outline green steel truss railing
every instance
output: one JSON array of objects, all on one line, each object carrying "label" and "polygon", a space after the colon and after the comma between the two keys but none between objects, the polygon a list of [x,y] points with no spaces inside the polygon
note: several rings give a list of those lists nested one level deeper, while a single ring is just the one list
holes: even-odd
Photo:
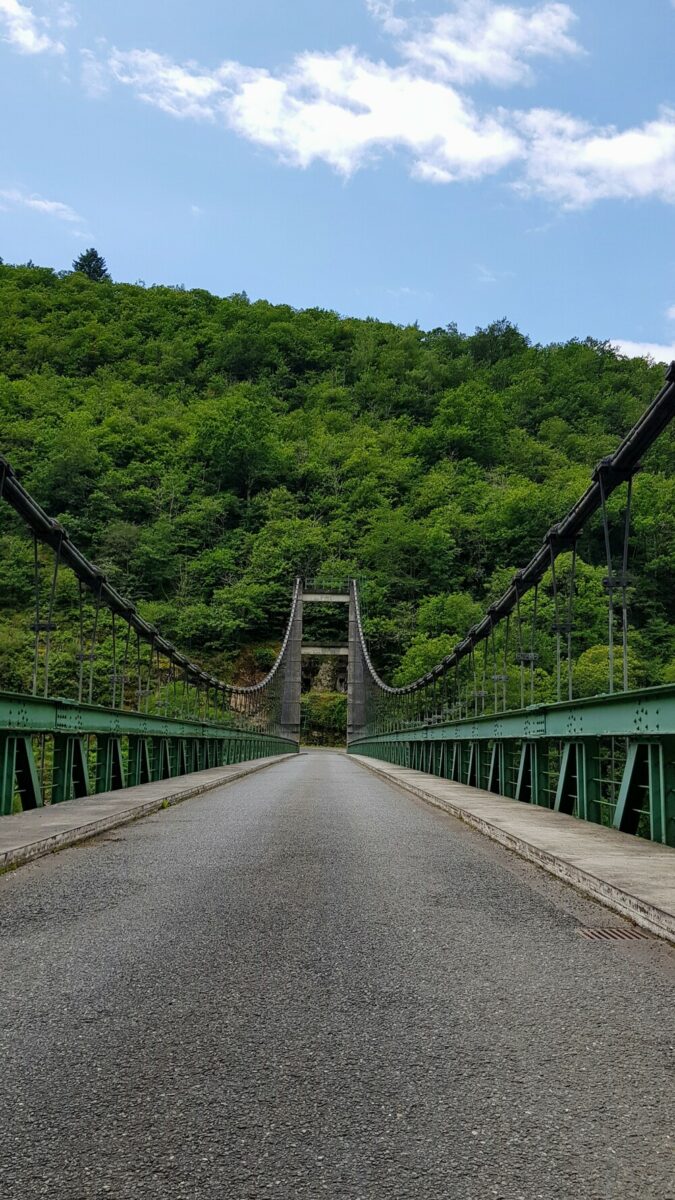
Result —
[{"label": "green steel truss railing", "polygon": [[[665,386],[614,454],[598,465],[588,490],[546,537],[541,548],[479,622],[443,661],[422,677],[403,687],[388,686],[375,671],[365,640],[357,583],[351,583],[355,651],[351,672],[355,685],[349,751],[429,772],[517,799],[545,806],[675,846],[675,685],[641,690],[629,690],[629,612],[632,581],[628,573],[632,481],[642,457],[675,416],[675,366],[670,365]],[[607,694],[595,698],[573,698],[574,621],[579,538],[595,514],[600,514],[607,569]],[[627,493],[621,525],[622,546],[614,553],[607,499],[623,485]],[[548,654],[556,696],[555,704],[536,704],[537,669],[542,656]],[[545,599],[554,618],[549,628],[542,629],[541,607]]]},{"label": "green steel truss railing", "polygon": [[[24,612],[11,613],[5,648],[11,649],[18,630],[30,638],[30,663],[26,654],[15,669],[10,690],[0,691],[0,815],[226,763],[298,751],[297,732],[290,717],[295,684],[291,646],[301,608],[302,582],[296,579],[288,622],[277,658],[264,677],[245,687],[226,683],[195,665],[110,584],[103,572],[79,551],[60,524],[50,518],[22,486],[7,460],[0,455],[0,497],[6,501],[2,519],[13,508],[15,528],[31,535],[34,617],[29,633],[23,629]],[[13,663],[12,653],[5,653],[3,661]]]},{"label": "green steel truss railing", "polygon": [[435,724],[366,735],[352,740],[348,751],[432,774],[606,825],[675,847],[675,685],[641,690],[446,722],[441,716]]},{"label": "green steel truss railing", "polygon": [[297,751],[297,743],[272,733],[225,727],[214,722],[176,719],[111,709],[64,700],[0,692],[0,815],[6,815],[20,807],[26,810],[79,797],[176,776],[216,766]]}]

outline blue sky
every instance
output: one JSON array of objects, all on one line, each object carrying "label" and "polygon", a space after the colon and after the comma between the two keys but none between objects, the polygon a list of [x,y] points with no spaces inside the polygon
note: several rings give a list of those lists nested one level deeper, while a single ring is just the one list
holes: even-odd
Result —
[{"label": "blue sky", "polygon": [[467,332],[505,314],[538,342],[590,335],[665,359],[675,358],[675,0],[546,0],[524,5],[515,0],[196,0],[0,0],[0,254],[7,261],[32,260],[64,269],[80,249],[93,243],[106,257],[115,279],[200,286],[224,294],[244,290],[252,297],[430,326],[455,322]]}]

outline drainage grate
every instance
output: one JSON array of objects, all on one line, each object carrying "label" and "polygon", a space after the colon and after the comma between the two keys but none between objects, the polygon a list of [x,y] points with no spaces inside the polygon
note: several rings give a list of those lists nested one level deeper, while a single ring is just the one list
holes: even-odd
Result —
[{"label": "drainage grate", "polygon": [[588,940],[598,941],[651,940],[651,934],[638,929],[630,929],[615,927],[583,928],[576,929],[577,933]]}]

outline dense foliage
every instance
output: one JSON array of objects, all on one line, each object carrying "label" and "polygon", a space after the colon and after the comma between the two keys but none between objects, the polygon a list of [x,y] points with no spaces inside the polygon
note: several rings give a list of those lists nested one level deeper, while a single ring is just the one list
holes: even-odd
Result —
[{"label": "dense foliage", "polygon": [[[163,631],[195,657],[233,676],[256,654],[264,661],[270,630],[282,630],[294,575],[365,578],[368,632],[377,666],[400,682],[413,677],[449,650],[584,488],[596,460],[610,452],[662,385],[663,369],[620,357],[594,340],[537,347],[505,320],[466,337],[453,325],[430,331],[247,300],[245,294],[219,298],[204,291],[93,282],[81,271],[61,276],[47,268],[0,266],[0,443],[28,489]],[[672,437],[664,436],[635,484],[631,679],[652,683],[675,677],[672,581],[675,564],[675,458]],[[600,528],[583,541],[581,613],[575,634],[580,689],[601,689],[606,625]],[[4,597],[18,623],[30,624],[30,554],[19,547],[16,534],[6,528],[0,564]],[[620,541],[620,499],[611,505]],[[546,695],[547,664],[538,672]]]}]

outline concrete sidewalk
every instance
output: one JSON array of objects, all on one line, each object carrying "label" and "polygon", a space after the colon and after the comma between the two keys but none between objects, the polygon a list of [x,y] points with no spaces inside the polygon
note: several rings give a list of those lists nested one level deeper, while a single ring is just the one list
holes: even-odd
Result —
[{"label": "concrete sidewalk", "polygon": [[0,821],[0,871],[19,866],[35,858],[82,841],[156,811],[188,799],[261,770],[276,763],[295,759],[296,755],[288,754],[214,768],[191,774],[91,796],[4,817]]},{"label": "concrete sidewalk", "polygon": [[477,789],[359,755],[351,755],[351,759],[393,783],[442,809],[565,881],[656,935],[675,944],[675,850],[645,840]]}]

